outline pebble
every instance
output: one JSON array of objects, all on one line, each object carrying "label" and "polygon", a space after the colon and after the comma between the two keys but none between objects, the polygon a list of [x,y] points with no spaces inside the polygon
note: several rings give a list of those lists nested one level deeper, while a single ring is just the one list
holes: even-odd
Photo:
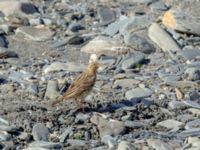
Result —
[{"label": "pebble", "polygon": [[17,28],[16,32],[15,30],[16,34],[21,34],[25,36],[27,38],[34,41],[41,42],[48,40],[54,35],[54,31],[53,33],[50,29],[43,27],[38,28],[34,27],[30,27],[26,26],[25,27],[21,27]]},{"label": "pebble", "polygon": [[124,123],[116,120],[108,120],[97,115],[93,115],[90,119],[91,122],[97,125],[98,129],[100,133],[100,137],[102,137],[106,135],[116,135],[114,136],[122,134],[125,132],[125,128]]},{"label": "pebble", "polygon": [[152,95],[153,91],[148,88],[137,88],[129,90],[125,93],[125,97],[129,100],[133,99],[137,98],[135,99],[139,98],[143,98],[148,97]]},{"label": "pebble", "polygon": [[114,21],[115,21],[115,15],[113,11],[111,10],[109,9],[111,8],[105,7],[99,7],[97,11],[100,21],[100,24],[103,25],[107,25]]},{"label": "pebble", "polygon": [[186,75],[188,80],[193,81],[200,80],[200,69],[198,68],[189,68],[185,70],[185,75]]},{"label": "pebble", "polygon": [[75,130],[71,127],[68,127],[59,137],[59,141],[62,143],[64,143],[67,138],[68,137],[73,134],[73,130]]},{"label": "pebble", "polygon": [[136,150],[136,149],[132,143],[125,141],[121,141],[118,146],[117,150]]},{"label": "pebble", "polygon": [[50,99],[54,99],[58,97],[59,96],[60,96],[59,90],[58,87],[58,82],[55,80],[49,80],[47,86],[45,94],[45,98],[48,99],[49,98]]},{"label": "pebble", "polygon": [[42,123],[38,123],[33,126],[32,134],[35,141],[48,141],[49,135],[50,133],[48,128]]},{"label": "pebble", "polygon": [[93,54],[102,55],[114,56],[126,53],[128,49],[127,49],[119,39],[113,39],[108,37],[102,36],[98,36],[96,37],[90,41],[84,46],[81,49],[82,52]]},{"label": "pebble", "polygon": [[76,117],[75,122],[78,123],[86,122],[88,119],[89,121],[90,115],[81,113],[78,113]]},{"label": "pebble", "polygon": [[125,126],[129,128],[141,128],[145,127],[145,124],[139,121],[130,121],[128,120],[124,122]]},{"label": "pebble", "polygon": [[184,125],[183,124],[183,123],[176,120],[170,119],[162,121],[158,123],[157,122],[157,126],[161,126],[167,128],[168,129],[172,129],[179,128]]},{"label": "pebble", "polygon": [[8,126],[10,125],[0,124],[0,130],[4,131],[11,132],[11,133],[19,131],[19,128],[14,125],[12,125]]},{"label": "pebble", "polygon": [[30,149],[31,148],[38,149],[36,148],[40,148],[55,149],[61,149],[62,147],[63,146],[59,143],[55,143],[44,141],[36,141],[29,144]]},{"label": "pebble", "polygon": [[158,139],[148,139],[147,141],[148,145],[152,147],[156,150],[162,150],[160,149],[165,150],[173,150],[173,149],[169,144]]},{"label": "pebble", "polygon": [[193,129],[188,129],[183,131],[179,133],[178,132],[178,136],[184,138],[184,139],[188,137],[192,137],[190,136],[195,137],[197,136],[197,138],[200,134],[200,128],[191,128]]},{"label": "pebble", "polygon": [[82,64],[78,64],[71,62],[66,63],[58,62],[54,62],[48,66],[44,68],[44,73],[46,74],[52,72],[61,71],[76,72],[82,72],[86,67],[86,66]]},{"label": "pebble", "polygon": [[108,145],[109,150],[110,149],[113,149],[117,142],[116,141],[113,137],[109,135],[106,135],[101,138],[101,142],[107,145]]},{"label": "pebble", "polygon": [[115,80],[115,81],[112,87],[115,88],[119,88],[120,87],[124,89],[128,89],[127,88],[129,89],[133,87],[133,86],[138,84],[141,82],[139,80],[133,79],[122,79],[120,80]]},{"label": "pebble", "polygon": [[8,141],[12,139],[12,138],[11,134],[10,134],[5,131],[0,131],[0,141]]},{"label": "pebble", "polygon": [[168,104],[170,109],[182,109],[187,107],[187,105],[180,101],[170,101]]},{"label": "pebble", "polygon": [[155,11],[155,12],[159,10],[161,11],[165,11],[169,9],[168,8],[164,2],[162,1],[158,1],[153,3],[150,5],[151,10]]},{"label": "pebble", "polygon": [[195,108],[200,109],[200,104],[198,104],[198,103],[194,101],[186,100],[187,101],[183,101],[183,103],[191,107]]},{"label": "pebble", "polygon": [[86,146],[87,145],[87,141],[81,140],[69,139],[68,138],[67,143],[73,146]]},{"label": "pebble", "polygon": [[199,128],[200,123],[200,119],[197,119],[189,122],[185,125],[185,129],[188,129]]},{"label": "pebble", "polygon": [[136,65],[137,65],[143,62],[145,58],[145,55],[141,53],[137,53],[135,54],[130,56],[126,58],[122,61],[122,68],[123,70],[130,69],[136,67]]}]

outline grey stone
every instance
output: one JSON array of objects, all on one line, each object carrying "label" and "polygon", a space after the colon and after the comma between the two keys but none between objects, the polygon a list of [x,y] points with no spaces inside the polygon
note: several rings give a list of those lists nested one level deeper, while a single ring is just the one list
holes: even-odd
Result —
[{"label": "grey stone", "polygon": [[4,131],[0,131],[0,141],[8,141],[12,139],[12,138],[11,134],[8,133]]},{"label": "grey stone", "polygon": [[81,64],[77,64],[73,62],[62,63],[60,62],[54,62],[45,68],[44,69],[45,74],[49,73],[50,72],[62,71],[77,72],[82,72],[86,67],[85,65]]},{"label": "grey stone", "polygon": [[36,141],[34,142],[29,144],[30,149],[31,148],[34,148],[36,150],[36,148],[40,148],[55,149],[61,149],[62,147],[63,146],[59,143],[55,143],[43,141]]},{"label": "grey stone", "polygon": [[106,135],[101,138],[101,142],[107,145],[108,145],[109,148],[112,148],[116,145],[117,141],[110,135]]},{"label": "grey stone", "polygon": [[85,40],[84,39],[83,37],[79,36],[73,36],[68,39],[68,44],[75,45],[79,45],[83,44]]},{"label": "grey stone", "polygon": [[200,128],[191,128],[193,129],[188,129],[181,132],[177,134],[179,137],[184,138],[184,139],[188,137],[191,137],[198,136],[196,137],[200,136]]},{"label": "grey stone", "polygon": [[188,80],[193,81],[200,80],[200,68],[187,68],[185,71],[185,73],[187,77]]},{"label": "grey stone", "polygon": [[47,98],[54,99],[60,95],[58,87],[58,82],[55,80],[50,80],[49,82],[48,80],[47,88],[45,94],[45,98],[46,98],[49,99]]},{"label": "grey stone", "polygon": [[153,45],[150,44],[146,38],[142,37],[137,34],[133,33],[129,33],[131,34],[128,34],[124,36],[124,40],[126,45],[129,46],[134,49],[138,51],[140,51],[147,54],[151,53],[155,51],[155,47],[154,49]]},{"label": "grey stone", "polygon": [[65,46],[66,44],[67,46],[68,40],[69,39],[61,39],[63,40],[56,41],[51,44],[50,47],[51,48],[53,49]]},{"label": "grey stone", "polygon": [[181,56],[186,60],[191,60],[197,58],[195,57],[200,57],[200,50],[198,49],[186,48],[182,48],[184,49],[177,54]]},{"label": "grey stone", "polygon": [[0,36],[0,47],[4,47],[7,48],[8,46],[8,44],[5,38],[6,37]]},{"label": "grey stone", "polygon": [[152,147],[156,150],[173,150],[173,149],[169,144],[158,139],[148,139],[147,141],[148,145]]},{"label": "grey stone", "polygon": [[53,21],[51,19],[47,18],[42,18],[42,22],[43,21],[45,25],[49,26],[53,24]]},{"label": "grey stone", "polygon": [[117,150],[136,150],[136,149],[132,143],[125,141],[121,141],[118,146]]},{"label": "grey stone", "polygon": [[165,73],[161,71],[159,71],[158,74],[159,78],[166,82],[180,81],[179,80],[181,79],[181,75],[166,73]]},{"label": "grey stone", "polygon": [[119,88],[120,87],[124,89],[128,88],[129,89],[133,87],[133,86],[138,84],[141,82],[139,80],[133,79],[123,79],[119,80],[115,80],[114,85],[113,83],[113,88]]},{"label": "grey stone", "polygon": [[138,64],[139,64],[144,61],[145,57],[145,55],[141,53],[137,53],[128,57],[122,61],[122,68],[123,70],[130,69],[134,67]]},{"label": "grey stone", "polygon": [[112,22],[115,21],[115,15],[113,11],[106,7],[102,7],[98,8],[97,12],[100,19],[100,24],[103,25],[107,25]]},{"label": "grey stone", "polygon": [[200,123],[200,119],[196,119],[194,120],[189,122],[185,125],[185,129],[199,128]]},{"label": "grey stone", "polygon": [[62,143],[64,143],[68,136],[72,135],[73,134],[73,130],[75,130],[71,127],[68,127],[59,137],[59,141]]},{"label": "grey stone", "polygon": [[118,33],[121,28],[123,28],[124,25],[128,22],[129,18],[124,17],[119,20],[108,25],[108,27],[102,32],[105,34],[111,36],[113,36]]},{"label": "grey stone", "polygon": [[0,124],[4,124],[9,125],[9,122],[5,119],[1,117],[0,118]]},{"label": "grey stone", "polygon": [[74,23],[74,22],[70,24],[68,28],[70,30],[73,32],[79,32],[77,31],[82,30],[86,28],[84,27],[80,24],[78,23]]},{"label": "grey stone", "polygon": [[9,77],[8,75],[8,79],[12,80],[13,82],[17,82],[21,84],[25,84],[24,83],[29,81],[29,79],[34,78],[33,74],[29,73],[30,72],[26,72],[22,70],[20,72],[12,71],[11,70]]},{"label": "grey stone", "polygon": [[18,56],[17,53],[16,53],[13,51],[9,49],[2,47],[0,47],[0,58],[14,57],[17,57]]},{"label": "grey stone", "polygon": [[158,45],[164,52],[177,52],[181,51],[180,47],[177,44],[172,38],[165,30],[161,28],[159,24],[155,23],[154,23],[149,27],[148,34],[148,35],[152,41]]},{"label": "grey stone", "polygon": [[46,28],[42,27],[44,28],[37,28],[33,27],[26,26],[22,27],[17,28],[16,32],[15,30],[16,34],[21,34],[25,36],[27,38],[31,39],[31,40],[40,42],[45,41],[51,39],[54,34],[55,33],[50,30],[51,29]]},{"label": "grey stone", "polygon": [[42,123],[38,123],[34,125],[33,128],[32,132],[34,140],[37,141],[48,141],[49,135],[49,129]]},{"label": "grey stone", "polygon": [[145,124],[139,121],[130,121],[128,120],[124,122],[124,125],[129,128],[142,128],[146,126]]},{"label": "grey stone", "polygon": [[100,133],[100,137],[102,137],[106,135],[114,135],[114,136],[122,134],[125,132],[125,127],[123,122],[115,120],[108,120],[99,116],[96,114],[95,114],[91,117],[90,121],[95,124],[96,124]]},{"label": "grey stone", "polygon": [[157,126],[161,126],[167,128],[168,129],[172,129],[179,128],[184,125],[182,124],[184,123],[171,119],[167,119],[169,120],[160,121],[162,122],[157,123]]},{"label": "grey stone", "polygon": [[158,1],[153,3],[150,5],[151,10],[155,11],[159,10],[162,11],[166,11],[168,8],[164,2],[162,1]]},{"label": "grey stone", "polygon": [[29,19],[30,26],[31,24],[33,26],[42,24],[42,20],[39,16],[38,18],[33,18]]},{"label": "grey stone", "polygon": [[87,141],[83,140],[69,139],[68,138],[67,143],[73,146],[86,146],[87,145]]},{"label": "grey stone", "polygon": [[80,51],[91,54],[96,54],[100,56],[101,55],[115,56],[117,55],[124,54],[129,51],[128,50],[123,44],[121,40],[119,39],[110,38],[105,36],[98,36],[96,37],[90,41],[80,49],[82,50]]},{"label": "grey stone", "polygon": [[130,90],[125,93],[125,97],[129,100],[136,98],[143,98],[148,97],[152,95],[153,91],[148,88],[136,88],[131,90]]},{"label": "grey stone", "polygon": [[187,100],[183,101],[184,104],[191,107],[195,108],[200,109],[200,104],[196,103],[198,102]]},{"label": "grey stone", "polygon": [[128,19],[124,26],[123,25],[121,29],[120,27],[119,33],[120,31],[120,34],[124,35],[124,36],[132,32],[133,32],[143,29],[147,27],[152,23],[153,19],[152,17],[145,15],[143,16],[134,16]]},{"label": "grey stone", "polygon": [[10,125],[0,124],[0,131],[14,132],[20,131],[19,130],[19,128],[13,125]]},{"label": "grey stone", "polygon": [[170,101],[168,105],[169,105],[170,109],[181,109],[187,107],[187,105],[180,101]]},{"label": "grey stone", "polygon": [[37,95],[39,92],[39,88],[37,84],[32,84],[28,86],[27,91],[35,95]]},{"label": "grey stone", "polygon": [[76,117],[75,122],[85,122],[89,120],[90,116],[91,115],[80,113],[78,113]]}]

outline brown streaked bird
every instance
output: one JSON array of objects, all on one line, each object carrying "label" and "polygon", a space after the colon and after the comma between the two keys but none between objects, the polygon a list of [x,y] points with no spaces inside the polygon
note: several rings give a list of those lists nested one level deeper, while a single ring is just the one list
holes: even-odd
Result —
[{"label": "brown streaked bird", "polygon": [[95,60],[95,61],[90,62],[86,70],[76,79],[74,81],[69,87],[68,89],[64,94],[64,95],[57,99],[58,100],[53,101],[52,106],[54,106],[59,103],[65,100],[73,98],[77,101],[79,105],[78,107],[81,108],[86,96],[89,94],[93,87],[96,80],[96,75],[97,69],[102,65],[99,63]]}]

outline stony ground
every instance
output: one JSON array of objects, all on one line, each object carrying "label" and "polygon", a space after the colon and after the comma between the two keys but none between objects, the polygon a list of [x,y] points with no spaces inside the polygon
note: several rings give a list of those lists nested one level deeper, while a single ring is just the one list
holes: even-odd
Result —
[{"label": "stony ground", "polygon": [[[0,149],[9,150],[45,150],[52,149],[75,150],[116,150],[199,150],[200,144],[200,25],[199,15],[200,1],[196,0],[88,0],[36,0],[32,1],[0,0],[0,111]],[[73,80],[86,68],[91,54],[99,55],[99,61],[106,66],[103,70],[99,70],[95,86],[92,93],[85,99],[85,112],[75,112],[76,103],[72,100],[65,101],[56,107],[51,107],[51,102],[64,93]]]}]

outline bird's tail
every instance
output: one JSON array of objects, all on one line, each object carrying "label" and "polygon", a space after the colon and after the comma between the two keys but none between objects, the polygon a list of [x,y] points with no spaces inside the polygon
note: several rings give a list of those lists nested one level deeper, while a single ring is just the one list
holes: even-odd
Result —
[{"label": "bird's tail", "polygon": [[54,101],[52,103],[52,107],[56,106],[57,104],[64,100],[64,96],[62,96],[60,97]]}]

